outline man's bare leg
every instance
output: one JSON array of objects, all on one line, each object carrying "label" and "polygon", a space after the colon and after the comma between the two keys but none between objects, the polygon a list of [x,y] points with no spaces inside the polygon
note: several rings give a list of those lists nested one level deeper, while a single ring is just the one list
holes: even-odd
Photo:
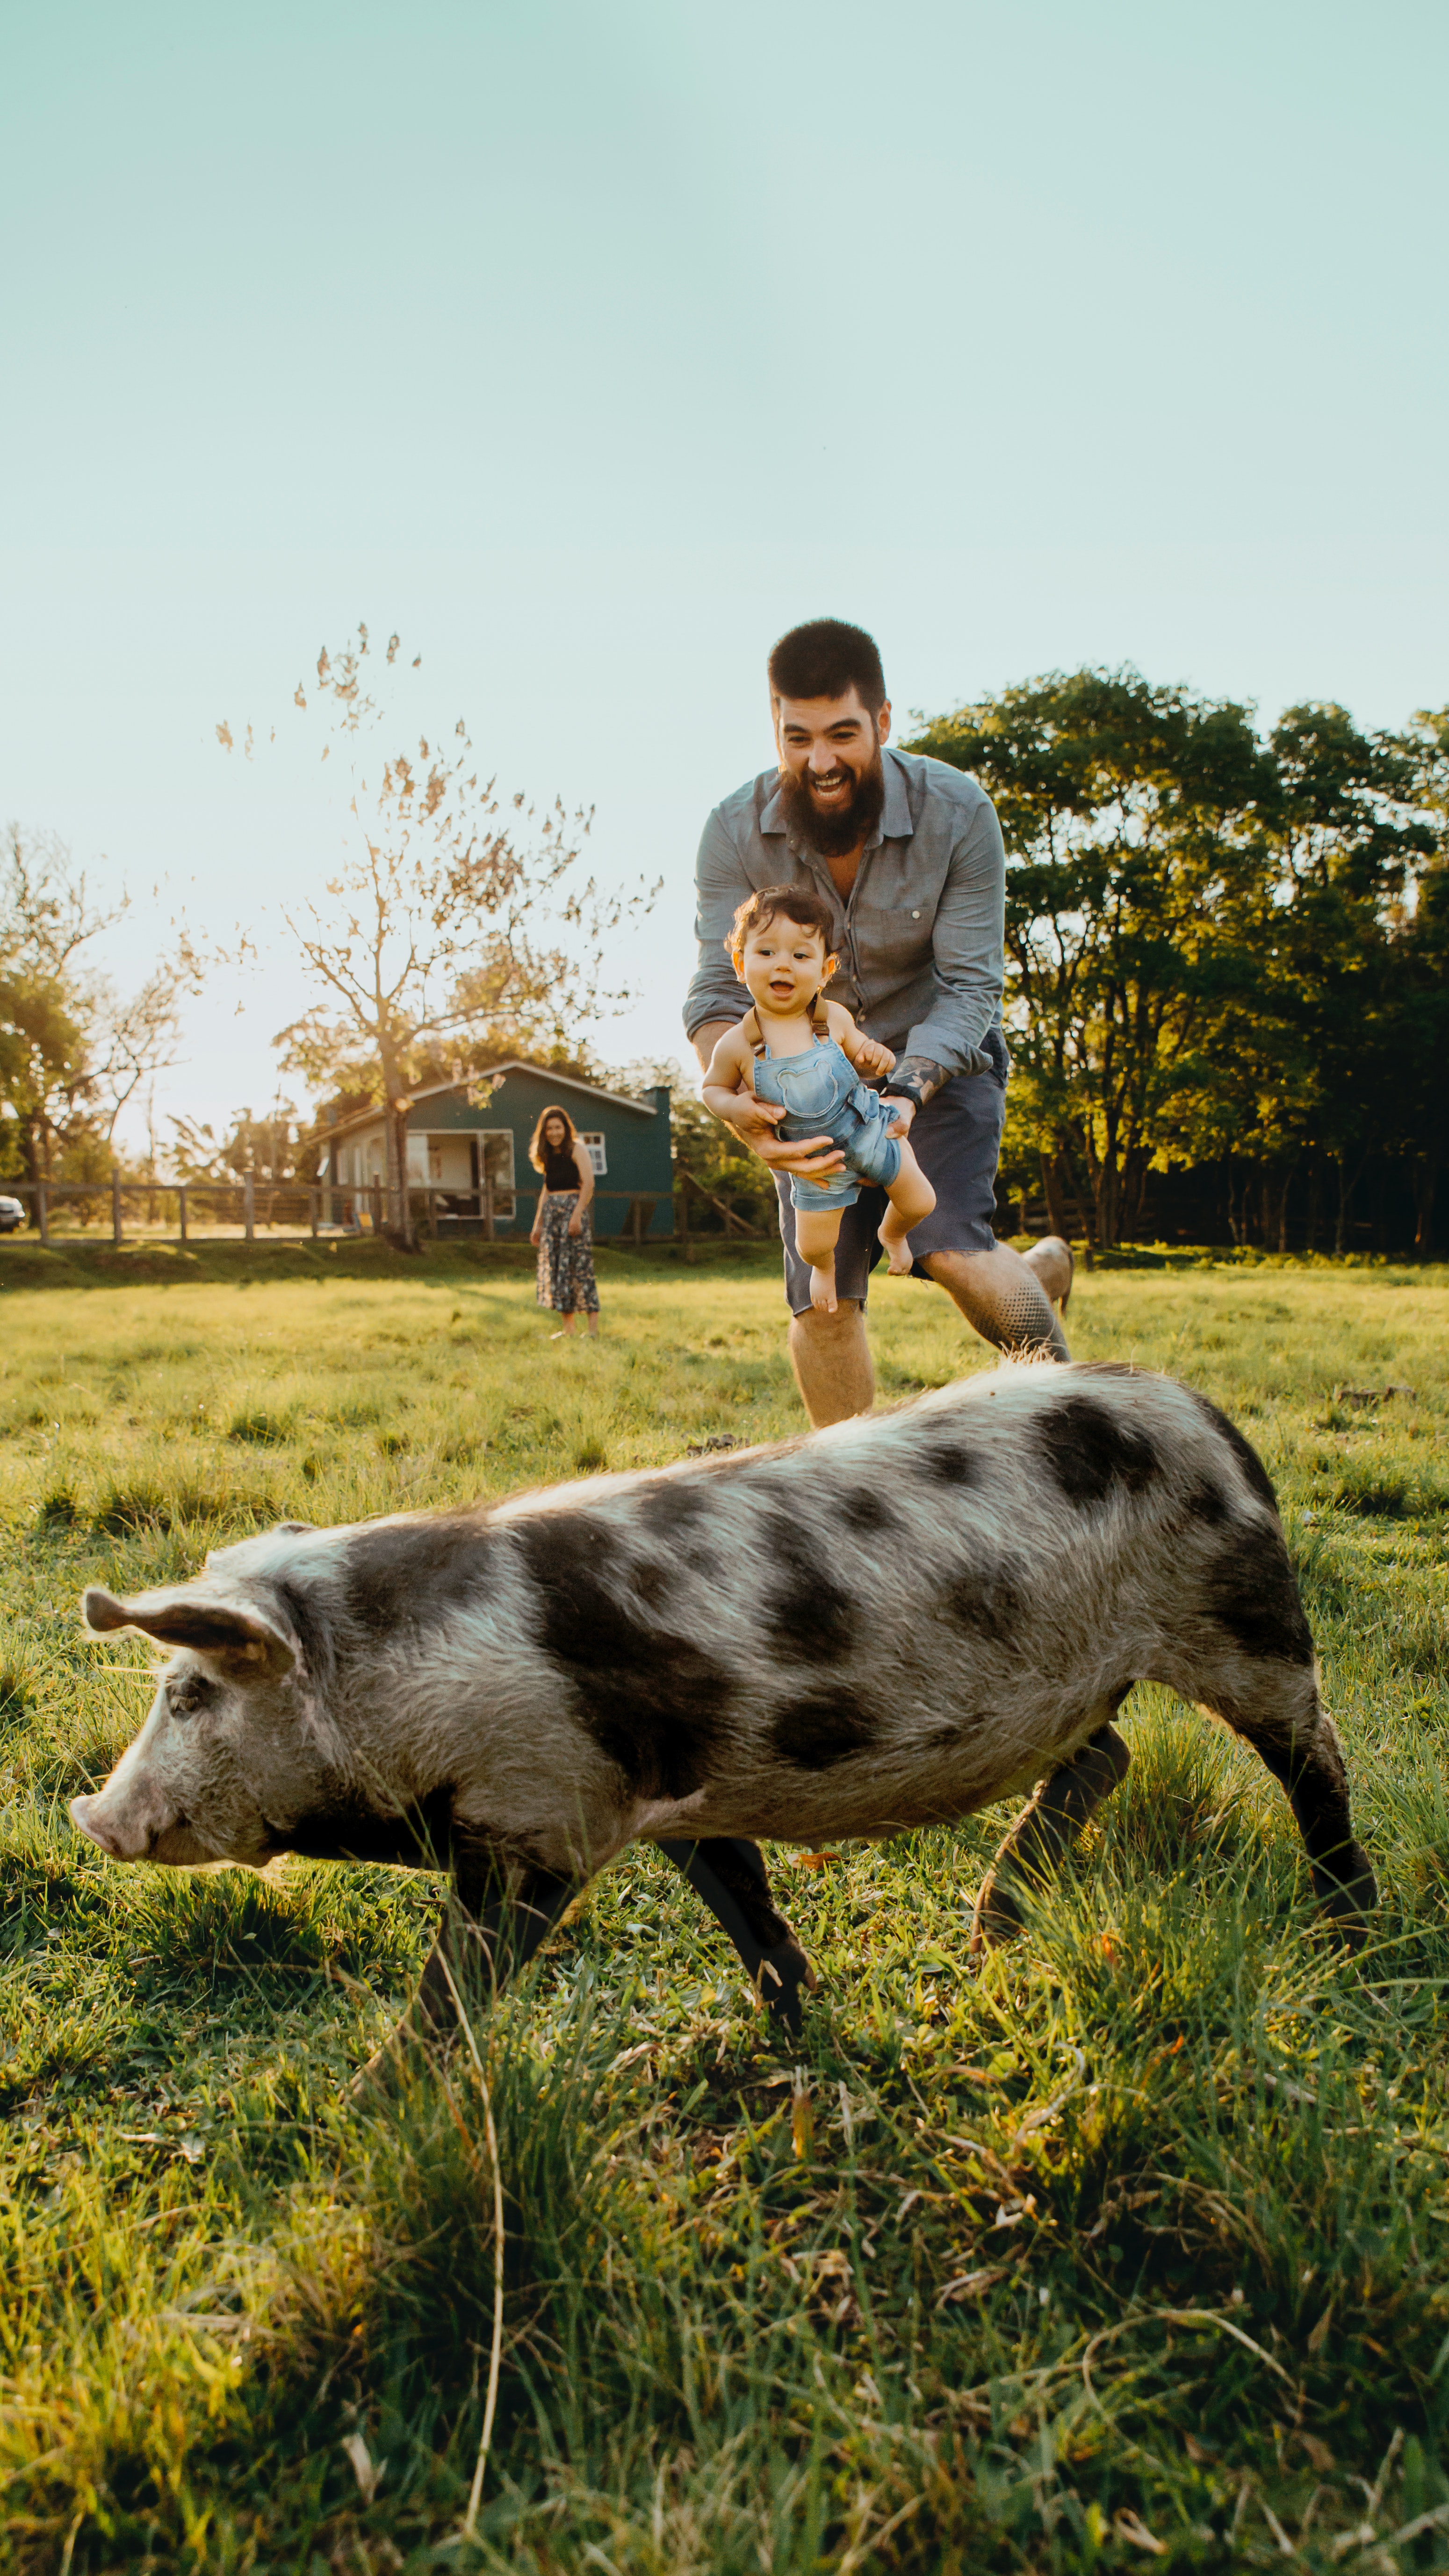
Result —
[{"label": "man's bare leg", "polygon": [[1017,1356],[1037,1356],[1068,1362],[1071,1356],[1063,1331],[1036,1270],[1008,1246],[999,1243],[989,1252],[936,1251],[925,1255],[922,1263],[929,1276],[945,1288],[975,1331],[995,1347]]},{"label": "man's bare leg", "polygon": [[790,1354],[802,1400],[814,1429],[871,1411],[876,1381],[860,1302],[842,1299],[833,1314],[814,1309],[793,1318],[790,1333]]}]

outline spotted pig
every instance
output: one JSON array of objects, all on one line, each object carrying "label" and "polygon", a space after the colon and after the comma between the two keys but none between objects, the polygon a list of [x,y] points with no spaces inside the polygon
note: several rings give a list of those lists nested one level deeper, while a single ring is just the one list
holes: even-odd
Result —
[{"label": "spotted pig", "polygon": [[1226,1723],[1254,1748],[1290,1797],[1322,1905],[1352,1939],[1377,1892],[1352,1828],[1341,1747],[1320,1699],[1314,1653],[1269,1480],[1252,1448],[1209,1401],[1168,1379],[1128,1368],[1005,1366],[904,1407],[769,1447],[560,1487],[499,1505],[319,1529],[293,1522],[214,1554],[194,1581],[125,1601],[92,1589],[84,1603],[93,1632],[134,1627],[174,1650],[144,1727],[101,1792],[72,1801],[75,1824],[118,1861],[264,1863],[279,1853],[450,1867],[455,1897],[423,1979],[422,2011],[438,2017],[467,1959],[499,1976],[528,1952],[589,1878],[636,1838],[661,1843],[714,1906],[773,2002],[793,2014],[807,1963],[771,1900],[757,1839],[810,1845],[949,1821],[1038,1784],[977,1900],[977,1939],[1015,1928],[1014,1882],[1049,1865],[1128,1766],[1113,1720],[1136,1680],[1153,1679]]}]

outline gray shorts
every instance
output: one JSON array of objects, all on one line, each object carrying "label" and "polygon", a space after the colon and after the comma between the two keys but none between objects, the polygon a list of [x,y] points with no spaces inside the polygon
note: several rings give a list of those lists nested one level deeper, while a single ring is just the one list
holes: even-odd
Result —
[{"label": "gray shorts", "polygon": [[[1008,1058],[1000,1030],[991,1030],[983,1044],[1001,1063],[1001,1073],[953,1076],[916,1116],[908,1135],[918,1163],[936,1191],[936,1209],[910,1232],[914,1277],[928,1278],[921,1257],[936,1250],[987,1251],[994,1247],[995,1182],[1005,1111]],[[877,1233],[888,1204],[884,1189],[862,1185],[858,1199],[843,1214],[834,1258],[838,1296],[866,1304],[869,1273],[883,1256]],[[780,1229],[784,1250],[785,1293],[793,1314],[810,1309],[810,1269],[796,1251],[790,1174],[776,1174]]]}]

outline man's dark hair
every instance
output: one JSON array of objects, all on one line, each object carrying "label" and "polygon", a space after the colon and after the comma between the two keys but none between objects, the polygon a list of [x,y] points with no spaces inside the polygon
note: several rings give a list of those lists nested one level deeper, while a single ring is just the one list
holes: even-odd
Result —
[{"label": "man's dark hair", "polygon": [[774,644],[767,664],[771,697],[801,700],[843,697],[854,688],[867,711],[876,716],[888,696],[880,656],[875,640],[862,629],[836,619],[816,619],[789,631]]},{"label": "man's dark hair", "polygon": [[724,945],[731,958],[741,950],[747,936],[782,917],[799,928],[818,933],[822,937],[827,955],[832,951],[833,917],[829,904],[811,888],[779,885],[754,891],[738,908]]}]

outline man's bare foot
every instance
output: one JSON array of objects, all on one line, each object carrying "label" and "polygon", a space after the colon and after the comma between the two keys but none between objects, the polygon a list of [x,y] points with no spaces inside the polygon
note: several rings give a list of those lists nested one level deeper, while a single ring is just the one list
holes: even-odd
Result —
[{"label": "man's bare foot", "polygon": [[1038,1240],[1022,1257],[1027,1267],[1033,1272],[1049,1300],[1056,1305],[1064,1317],[1069,1304],[1074,1278],[1074,1257],[1069,1244],[1060,1236],[1048,1235]]},{"label": "man's bare foot", "polygon": [[814,1266],[811,1272],[811,1304],[818,1311],[834,1314],[838,1309],[833,1260],[828,1267]]},{"label": "man's bare foot", "polygon": [[892,1228],[891,1218],[889,1214],[878,1230],[878,1238],[886,1255],[889,1274],[899,1276],[909,1276],[913,1266],[913,1257],[909,1244],[908,1234]]}]

